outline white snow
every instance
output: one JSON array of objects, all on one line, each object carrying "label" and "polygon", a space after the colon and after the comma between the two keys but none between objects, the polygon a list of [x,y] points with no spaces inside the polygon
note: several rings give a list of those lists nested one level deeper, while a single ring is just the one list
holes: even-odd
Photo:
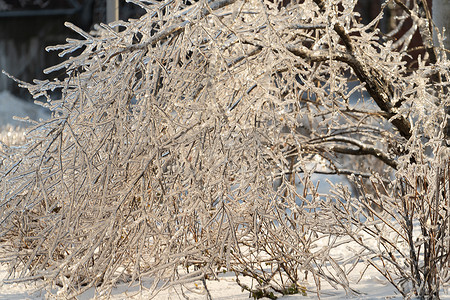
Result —
[{"label": "white snow", "polygon": [[[342,290],[336,290],[323,282],[320,298],[327,299],[402,299],[391,285],[374,271],[369,271],[360,282],[353,285],[354,289],[358,290],[362,294],[348,295]],[[219,281],[207,280],[207,286],[213,300],[245,300],[249,299],[249,293],[243,290],[236,284],[234,275],[229,272],[220,276]],[[40,292],[37,290],[38,284],[33,283],[29,284],[20,283],[16,284],[4,284],[0,285],[0,300],[5,299],[33,299],[31,300],[45,299],[45,292]],[[149,299],[148,295],[145,291],[139,292],[138,287],[134,286],[129,287],[128,284],[122,284],[113,290],[110,299],[113,300],[132,299],[136,300]],[[200,281],[189,286],[189,290],[183,288],[183,292],[190,300],[200,300],[207,299],[205,289]],[[307,289],[306,296],[301,294],[284,296],[279,298],[281,300],[294,300],[317,299],[318,297],[315,291],[315,287],[311,281],[304,285]],[[173,288],[160,292],[154,299],[162,300],[169,299],[184,299],[180,288]],[[79,300],[84,300],[93,299],[94,290],[92,289],[78,297]],[[3,279],[6,275],[6,266],[2,265],[0,268],[0,275]],[[441,297],[443,299],[450,299],[446,294]],[[250,280],[245,283],[251,284]]]},{"label": "white snow", "polygon": [[[354,282],[350,286],[359,292],[359,294],[350,295],[341,289],[336,290],[328,284],[322,281],[321,283],[322,287],[320,294],[321,299],[381,299],[403,299],[396,290],[379,274],[373,269],[369,268],[366,272],[362,279],[358,281],[360,272],[363,268],[363,264],[353,271],[351,278]],[[234,275],[230,272],[220,275],[219,281],[207,280],[207,287],[211,295],[213,300],[245,300],[249,299],[249,293],[243,290],[236,284]],[[24,284],[23,282],[16,284],[4,284],[0,285],[0,300],[5,299],[29,299],[34,300],[45,299],[46,292],[39,292],[37,289],[39,283]],[[162,300],[169,299],[185,299],[182,295],[182,291],[190,300],[200,300],[207,299],[205,289],[201,281],[188,285],[188,289],[174,288],[162,291],[154,299]],[[149,294],[144,290],[140,292],[136,285],[121,284],[112,291],[109,299],[113,300],[132,299],[136,300],[149,299]],[[305,282],[306,292],[306,296],[301,294],[283,296],[277,299],[284,300],[295,300],[318,299],[313,282],[311,280]],[[81,300],[93,299],[94,289],[91,289],[77,298]],[[346,256],[351,255],[350,251],[345,250],[344,246],[338,251],[343,260]],[[7,274],[5,265],[0,265],[0,275],[3,279]],[[450,299],[450,297],[446,291],[442,291],[441,299]],[[251,280],[240,278],[240,280],[251,287]],[[150,286],[150,280],[146,281],[144,280],[142,286]]]},{"label": "white snow", "polygon": [[0,127],[3,127],[7,125],[16,126],[24,126],[27,124],[13,119],[14,116],[18,117],[23,118],[28,116],[30,119],[38,121],[40,119],[45,119],[51,114],[39,105],[24,101],[16,97],[7,91],[2,91],[0,94]]}]

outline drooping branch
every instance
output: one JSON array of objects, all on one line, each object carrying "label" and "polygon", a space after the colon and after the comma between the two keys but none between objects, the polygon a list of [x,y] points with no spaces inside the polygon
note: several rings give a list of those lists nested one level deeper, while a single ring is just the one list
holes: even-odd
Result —
[{"label": "drooping branch", "polygon": [[[396,109],[390,100],[389,94],[387,91],[393,89],[384,81],[380,80],[380,72],[374,69],[368,69],[368,66],[361,63],[354,55],[350,55],[346,53],[335,53],[330,55],[328,52],[312,51],[303,46],[290,45],[286,45],[286,49],[295,55],[316,62],[321,62],[331,60],[347,63],[355,72],[355,73],[362,82],[366,83],[366,88],[369,93],[382,111],[384,112],[383,116],[390,121],[398,130],[402,136],[408,139],[411,137],[411,124],[402,116],[397,115]],[[353,45],[349,44],[349,48],[353,49]]]},{"label": "drooping branch", "polygon": [[328,143],[326,142],[342,143],[349,144],[357,147],[356,149],[351,147],[347,147],[342,145],[336,145],[330,146],[332,150],[338,153],[354,155],[370,155],[382,161],[396,170],[399,164],[393,159],[387,155],[380,149],[368,146],[352,138],[342,137],[333,137],[331,138],[324,138],[322,142]]},{"label": "drooping branch", "polygon": [[398,165],[398,163],[394,160],[390,158],[381,151],[381,150],[373,148],[365,147],[360,148],[356,149],[348,147],[336,146],[332,146],[331,148],[334,152],[343,154],[356,155],[371,155],[382,161],[388,165],[395,169],[397,169]]},{"label": "drooping branch", "polygon": [[[411,125],[405,117],[397,114],[397,110],[396,109],[391,101],[393,88],[389,82],[383,78],[382,72],[369,65],[362,62],[356,53],[354,44],[351,37],[342,26],[337,21],[333,27],[334,31],[338,34],[344,44],[351,59],[347,59],[346,63],[351,67],[361,82],[366,83],[366,89],[381,110],[387,113],[387,118],[397,129],[401,135],[407,139],[411,138]],[[321,10],[325,10],[325,0],[314,0]]]}]

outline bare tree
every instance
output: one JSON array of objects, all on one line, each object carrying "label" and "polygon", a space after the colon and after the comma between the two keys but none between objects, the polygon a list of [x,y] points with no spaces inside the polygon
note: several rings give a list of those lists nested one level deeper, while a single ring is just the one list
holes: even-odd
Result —
[{"label": "bare tree", "polygon": [[[448,248],[434,246],[448,240],[446,207],[448,175],[440,166],[447,163],[443,134],[448,103],[449,64],[441,47],[434,47],[429,11],[422,1],[394,2],[399,9],[398,28],[406,18],[412,20],[413,29],[395,41],[395,31],[384,36],[377,27],[384,14],[363,26],[354,10],[355,1],[242,1],[234,0],[200,1],[190,5],[180,1],[131,1],[148,11],[141,19],[102,24],[89,34],[68,23],[83,38],[50,48],[66,55],[82,48],[82,53],[45,72],[65,69],[66,79],[23,84],[35,97],[46,96],[54,117],[28,130],[28,142],[11,158],[6,156],[0,170],[0,229],[2,257],[11,263],[11,282],[41,278],[50,285],[57,283],[69,298],[95,286],[102,295],[119,281],[139,281],[146,276],[153,278],[152,292],[177,284],[216,277],[220,268],[234,271],[237,277],[248,276],[257,279],[258,287],[240,286],[263,296],[304,291],[303,280],[310,273],[320,290],[320,279],[352,291],[347,278],[348,271],[329,254],[346,237],[356,246],[361,231],[380,239],[381,246],[364,253],[366,262],[378,267],[376,257],[391,264],[380,271],[405,295],[437,296],[441,284],[449,280],[437,269],[447,263]],[[320,194],[314,175],[337,175],[357,178],[359,197],[351,196],[344,186],[326,195]],[[407,69],[408,45],[416,29],[421,33],[425,52],[414,69]],[[436,236],[423,253],[412,235],[418,223],[422,231]],[[62,97],[53,100],[50,95],[53,90],[61,90]],[[403,237],[409,252],[403,251],[398,239]],[[406,272],[395,256],[407,260]],[[398,282],[412,280],[412,289]],[[424,252],[427,265],[419,264]],[[363,254],[355,254],[356,263]],[[413,192],[425,193],[421,198]]]}]

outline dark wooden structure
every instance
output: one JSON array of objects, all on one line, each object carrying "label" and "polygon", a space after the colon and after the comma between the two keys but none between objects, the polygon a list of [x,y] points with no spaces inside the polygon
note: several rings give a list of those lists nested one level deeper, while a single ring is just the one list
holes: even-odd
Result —
[{"label": "dark wooden structure", "polygon": [[[91,29],[93,24],[106,21],[106,0],[47,0],[43,1],[29,0],[0,0],[0,69],[25,82],[30,82],[34,79],[54,78],[56,74],[43,75],[44,69],[57,64],[67,59],[58,57],[57,52],[46,52],[45,47],[64,43],[67,37],[79,38],[79,36],[64,26],[64,22],[69,21],[87,31]],[[16,82],[0,73],[0,91],[7,90],[20,97],[26,99],[30,97],[27,91],[17,86]],[[139,7],[121,1],[120,12],[120,19],[127,19],[143,13]]]}]

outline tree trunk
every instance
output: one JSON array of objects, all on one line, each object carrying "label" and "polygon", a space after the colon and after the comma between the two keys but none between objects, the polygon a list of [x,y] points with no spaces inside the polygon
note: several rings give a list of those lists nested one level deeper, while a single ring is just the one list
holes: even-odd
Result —
[{"label": "tree trunk", "polygon": [[449,36],[450,24],[450,0],[435,0],[433,1],[432,12],[433,20],[437,27],[439,28],[440,32],[442,32],[442,28],[445,28],[445,36],[447,37],[444,41],[444,45],[446,49],[450,49],[450,40]]},{"label": "tree trunk", "polygon": [[[450,0],[433,0],[432,13],[433,21],[438,28],[441,33],[443,28],[445,28],[445,35],[446,37],[444,41],[444,46],[446,49],[450,49],[450,40],[449,36],[450,26]],[[447,141],[447,147],[450,143],[450,106],[446,106],[445,111],[447,115],[447,122],[444,133]],[[437,41],[436,34],[434,39],[436,44]]]}]

